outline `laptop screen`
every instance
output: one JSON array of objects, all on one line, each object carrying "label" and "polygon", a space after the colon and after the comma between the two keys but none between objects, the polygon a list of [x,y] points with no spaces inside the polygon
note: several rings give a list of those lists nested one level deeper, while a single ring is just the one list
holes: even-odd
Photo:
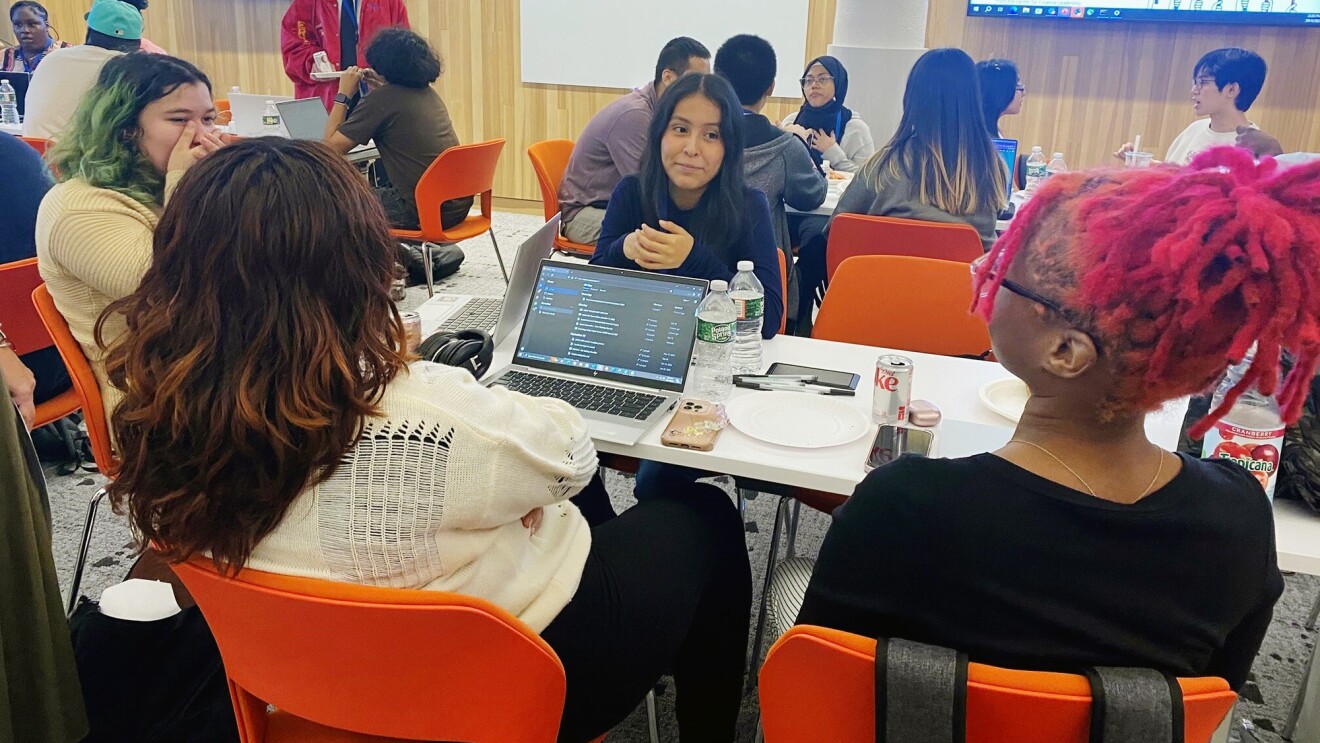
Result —
[{"label": "laptop screen", "polygon": [[1006,196],[1011,197],[1015,180],[1015,170],[1017,163],[1018,140],[996,138],[992,140],[997,151],[1004,160],[1007,167],[1008,179]]},{"label": "laptop screen", "polygon": [[323,139],[328,116],[324,103],[320,98],[281,102],[276,104],[289,137],[298,140],[319,140]]},{"label": "laptop screen", "polygon": [[513,362],[527,366],[681,392],[687,376],[695,337],[697,308],[707,291],[706,280],[588,265],[547,261],[542,261]]}]

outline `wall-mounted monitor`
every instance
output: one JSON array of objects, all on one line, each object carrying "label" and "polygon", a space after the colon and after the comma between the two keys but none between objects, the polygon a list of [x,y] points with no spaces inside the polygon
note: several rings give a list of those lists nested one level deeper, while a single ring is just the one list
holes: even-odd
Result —
[{"label": "wall-mounted monitor", "polygon": [[1066,22],[1087,21],[1108,22],[1143,21],[1246,24],[1257,25],[1310,26],[1320,27],[1320,0],[1100,0],[1103,4],[1093,5],[1077,4],[1060,0],[1037,0],[1031,4],[987,3],[968,0],[967,11],[968,16],[1025,18]]}]

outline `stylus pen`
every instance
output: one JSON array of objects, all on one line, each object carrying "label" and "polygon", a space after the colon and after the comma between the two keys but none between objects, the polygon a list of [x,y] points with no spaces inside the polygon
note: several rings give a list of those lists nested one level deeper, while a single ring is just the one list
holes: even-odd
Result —
[{"label": "stylus pen", "polygon": [[813,385],[795,385],[789,384],[779,385],[741,381],[736,381],[735,386],[764,391],[779,391],[802,392],[811,394],[843,396],[855,396],[855,391],[850,389],[842,389]]}]

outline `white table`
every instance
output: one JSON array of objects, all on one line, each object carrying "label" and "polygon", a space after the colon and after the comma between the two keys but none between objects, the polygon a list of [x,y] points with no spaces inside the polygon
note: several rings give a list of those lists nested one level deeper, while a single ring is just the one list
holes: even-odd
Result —
[{"label": "white table", "polygon": [[0,124],[0,131],[15,136],[22,136],[22,124]]},{"label": "white table", "polygon": [[[847,495],[864,476],[863,463],[869,452],[875,430],[849,444],[819,449],[803,449],[773,445],[753,438],[731,427],[723,431],[712,452],[700,452],[664,446],[660,441],[661,426],[655,426],[632,447],[596,441],[599,451],[680,465]],[[899,351],[914,360],[913,398],[933,401],[942,411],[944,420],[936,439],[939,456],[958,457],[994,450],[1007,442],[1013,431],[1013,423],[984,407],[977,393],[984,384],[1012,376],[998,363]],[[858,373],[862,378],[855,397],[832,397],[852,405],[870,418],[875,360],[884,350],[872,347],[782,335],[764,343],[764,365],[777,361]],[[1154,442],[1171,450],[1176,449],[1187,404],[1183,399],[1148,417],[1147,430]],[[498,369],[509,363],[518,338],[515,330],[497,349],[491,369]],[[734,388],[733,396],[762,394],[753,390]]]}]

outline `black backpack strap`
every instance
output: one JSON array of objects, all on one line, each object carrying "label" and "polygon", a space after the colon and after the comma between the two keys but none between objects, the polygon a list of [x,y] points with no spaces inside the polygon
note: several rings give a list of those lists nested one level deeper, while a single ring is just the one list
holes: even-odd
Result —
[{"label": "black backpack strap", "polygon": [[1173,676],[1149,669],[1103,667],[1083,671],[1090,684],[1092,697],[1090,743],[1120,743],[1128,741],[1143,741],[1151,743],[1184,743],[1184,710],[1181,688]]},{"label": "black backpack strap", "polygon": [[967,693],[967,656],[950,649],[899,639],[887,640],[882,638],[876,643],[876,743],[962,743],[965,737]]}]

